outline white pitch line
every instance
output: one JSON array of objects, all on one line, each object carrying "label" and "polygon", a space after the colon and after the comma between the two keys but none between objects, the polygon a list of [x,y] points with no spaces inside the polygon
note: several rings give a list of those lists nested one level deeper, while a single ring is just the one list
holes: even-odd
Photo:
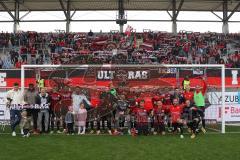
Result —
[{"label": "white pitch line", "polygon": [[207,129],[218,132],[220,132],[220,130],[212,128],[205,128]]},{"label": "white pitch line", "polygon": [[[110,135],[106,133],[107,134],[98,134],[100,135],[94,134],[90,134],[80,135],[76,134],[72,135],[60,134],[45,134],[33,135],[31,134],[32,137],[36,137],[40,136],[38,137],[51,136],[68,136],[66,137],[71,136],[77,136],[81,137],[88,136],[111,136],[113,137],[118,136],[116,137],[121,136],[127,136],[131,137],[131,135]],[[206,132],[205,134],[208,135],[218,134],[221,135],[220,131],[218,132]],[[224,134],[240,134],[240,132],[227,132]],[[11,133],[0,133],[0,135],[11,135]],[[174,136],[177,134],[174,134],[174,135],[170,133],[165,135],[169,136],[170,135]],[[190,135],[190,133],[184,133],[184,135]],[[22,136],[20,133],[17,133],[17,135]],[[150,136],[154,136],[155,138],[155,135],[148,135]],[[204,134],[200,134],[203,135],[204,135]],[[158,136],[157,134],[156,136]]]}]

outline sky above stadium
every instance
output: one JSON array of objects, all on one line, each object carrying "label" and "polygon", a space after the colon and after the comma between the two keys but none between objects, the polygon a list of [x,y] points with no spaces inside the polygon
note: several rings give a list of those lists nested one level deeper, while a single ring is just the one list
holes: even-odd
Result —
[{"label": "sky above stadium", "polygon": [[[101,30],[104,32],[108,32],[111,30],[119,30],[119,26],[114,22],[71,22],[71,32],[88,32],[91,28],[93,32],[98,32]],[[56,30],[65,30],[66,22],[21,22],[20,25],[20,30],[25,31],[49,32],[53,32]],[[222,23],[218,22],[209,22],[205,23],[201,22],[177,22],[178,31],[182,30],[198,32],[205,32],[209,31],[214,32],[222,32]],[[172,24],[171,22],[130,22],[129,20],[128,25],[132,26],[137,32],[141,32],[145,29],[149,29],[153,31],[164,31],[171,32],[171,28]],[[165,20],[170,20],[169,15],[164,11],[126,11],[128,19],[140,20],[141,19],[148,20],[146,19],[156,20],[160,19]],[[95,19],[116,20],[117,11],[78,11],[73,17],[73,19],[82,19],[80,20],[88,19],[92,20]],[[24,20],[45,20],[43,19],[52,20],[60,20],[65,19],[63,12],[32,12],[22,19]],[[180,20],[220,20],[210,12],[180,12],[178,18]],[[0,23],[0,31],[9,32],[13,32],[13,23]],[[232,33],[236,33],[240,32],[240,23],[229,23],[229,31]],[[0,12],[0,20],[11,20],[11,17],[5,12]],[[235,13],[230,20],[235,21],[240,21],[240,13]],[[221,17],[222,17],[222,12],[215,13]],[[24,15],[27,12],[21,12],[20,17]],[[127,26],[125,24],[125,29]]]}]

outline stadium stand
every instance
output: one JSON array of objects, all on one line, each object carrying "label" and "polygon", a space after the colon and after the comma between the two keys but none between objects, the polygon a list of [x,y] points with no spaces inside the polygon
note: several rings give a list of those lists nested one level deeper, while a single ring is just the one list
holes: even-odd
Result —
[{"label": "stadium stand", "polygon": [[132,32],[123,34],[117,32],[103,33],[95,33],[91,32],[87,33],[49,33],[23,32],[15,34],[13,33],[0,33],[0,52],[3,53],[0,57],[0,67],[4,69],[15,68],[20,68],[22,64],[107,64],[140,64],[144,63],[155,64],[224,64],[229,68],[235,68],[240,67],[240,40],[240,34],[235,34],[205,33],[181,31],[176,35],[164,32],[150,32],[136,33]]}]

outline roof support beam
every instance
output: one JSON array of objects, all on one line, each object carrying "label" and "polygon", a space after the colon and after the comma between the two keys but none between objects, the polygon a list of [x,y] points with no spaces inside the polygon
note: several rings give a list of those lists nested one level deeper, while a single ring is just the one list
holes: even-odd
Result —
[{"label": "roof support beam", "polygon": [[177,34],[177,18],[179,14],[181,9],[184,2],[184,0],[181,0],[179,5],[177,9],[176,0],[172,0],[172,15],[170,15],[169,11],[168,13],[172,20],[172,33]]},{"label": "roof support beam", "polygon": [[123,33],[123,28],[125,23],[126,25],[127,21],[127,20],[125,16],[124,1],[125,0],[118,0],[118,15],[116,21],[117,25],[118,23],[120,27],[120,33]]},{"label": "roof support beam", "polygon": [[75,9],[73,13],[72,13],[70,18],[72,19],[76,12],[76,11]]},{"label": "roof support beam", "polygon": [[20,12],[19,1],[17,0],[15,0],[15,10],[14,15],[15,13],[14,25],[13,32],[16,33],[18,32],[20,24],[19,25],[20,21],[20,17],[18,16],[20,16]]},{"label": "roof support beam", "polygon": [[240,5],[240,2],[239,2],[230,14],[227,18],[229,20],[235,12],[239,9]]},{"label": "roof support beam", "polygon": [[67,14],[64,4],[62,0],[59,0],[59,2],[63,11],[66,18],[67,18]]},{"label": "roof support beam", "polygon": [[176,0],[172,0],[172,32],[173,34],[177,34],[177,19],[176,4]]},{"label": "roof support beam", "polygon": [[173,18],[169,11],[168,10],[166,11],[168,15],[169,15],[171,19]]},{"label": "roof support beam", "polygon": [[224,19],[222,18],[213,11],[210,12],[222,21]]},{"label": "roof support beam", "polygon": [[222,33],[227,34],[229,33],[228,18],[228,2],[229,1],[225,0],[223,2],[223,18],[222,22],[223,20]]},{"label": "roof support beam", "polygon": [[7,11],[10,16],[11,16],[14,21],[15,19],[15,17],[8,8],[5,4],[4,2],[0,1],[0,5],[6,10],[4,11]]},{"label": "roof support beam", "polygon": [[26,13],[21,17],[20,16],[20,20],[21,20],[31,13],[31,11],[29,11]]},{"label": "roof support beam", "polygon": [[66,22],[67,20],[66,25],[66,33],[69,33],[70,31],[71,16],[71,12],[70,7],[71,3],[70,5],[71,1],[69,0],[67,0],[67,5],[66,18]]},{"label": "roof support beam", "polygon": [[184,2],[184,0],[181,0],[177,10],[176,17],[177,18],[181,9]]},{"label": "roof support beam", "polygon": [[[119,12],[118,10],[119,14],[119,19],[123,19],[125,14],[124,7],[124,0],[119,0],[119,5],[118,3],[119,7]],[[122,23],[119,24],[120,28],[120,33],[123,33],[123,30],[124,24]]]},{"label": "roof support beam", "polygon": [[66,10],[64,4],[64,2],[62,0],[59,0],[59,2],[61,6],[61,7],[66,19],[66,33],[69,33],[70,31],[70,27],[71,19],[75,13],[72,15],[71,14],[71,1],[70,0],[66,0],[67,6]]}]

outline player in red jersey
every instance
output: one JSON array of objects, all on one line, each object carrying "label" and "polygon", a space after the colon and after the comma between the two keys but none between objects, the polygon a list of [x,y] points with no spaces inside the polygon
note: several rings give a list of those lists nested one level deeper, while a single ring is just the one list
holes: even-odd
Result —
[{"label": "player in red jersey", "polygon": [[138,100],[136,96],[130,96],[132,97],[128,98],[129,104],[130,105],[128,110],[128,114],[129,114],[127,118],[128,126],[128,132],[129,136],[130,134],[135,135],[135,130],[136,124],[135,117],[137,109],[138,108],[137,105],[140,101],[140,99],[138,103]]},{"label": "player in red jersey", "polygon": [[86,127],[90,134],[93,134],[94,132],[94,123],[96,116],[95,114],[97,110],[97,106],[98,108],[101,104],[100,94],[101,94],[98,90],[94,90],[94,91],[90,93],[90,99],[91,105],[88,109],[87,107],[88,114],[87,115],[87,120]]},{"label": "player in red jersey", "polygon": [[138,97],[136,101],[138,102],[138,105],[142,99],[143,101],[144,99],[145,104],[144,102],[144,108],[148,111],[152,110],[153,106],[152,96],[148,93],[141,93],[139,97]]},{"label": "player in red jersey", "polygon": [[65,115],[66,115],[68,111],[68,107],[71,106],[72,106],[72,96],[71,98],[72,92],[71,93],[70,89],[66,84],[60,92],[61,96],[61,115],[62,119],[63,131],[65,134],[66,130]]},{"label": "player in red jersey", "polygon": [[163,94],[158,93],[157,92],[155,96],[153,96],[152,100],[153,108],[156,107],[157,107],[157,103],[158,101],[162,101],[163,103],[165,96],[165,94],[163,97]]},{"label": "player in red jersey", "polygon": [[157,94],[159,93],[155,93],[154,97],[153,95],[152,98],[152,108],[149,113],[151,113],[149,115],[151,123],[151,132],[155,133],[154,130],[155,130],[154,127],[155,129],[154,124],[154,116],[153,112],[154,114],[154,109],[158,108],[157,107],[157,102],[161,99],[162,100],[160,95]]},{"label": "player in red jersey", "polygon": [[172,103],[172,99],[173,95],[169,93],[171,92],[170,91],[169,88],[165,88],[164,91],[164,93],[160,96],[162,96],[164,100],[163,99],[163,104],[166,105],[171,105]]},{"label": "player in red jersey", "polygon": [[50,92],[51,101],[50,110],[50,118],[51,128],[51,132],[49,133],[54,133],[54,124],[58,125],[57,126],[57,133],[61,133],[60,130],[60,126],[61,114],[60,109],[61,111],[61,96],[59,92],[58,91],[58,87],[56,86],[54,86],[52,90],[52,92]]},{"label": "player in red jersey", "polygon": [[141,100],[139,104],[139,106],[136,110],[135,112],[136,114],[135,113],[136,120],[137,124],[136,122],[136,126],[138,133],[138,135],[144,134],[142,135],[148,135],[148,116],[149,118],[147,110],[145,108],[145,104],[144,100]]},{"label": "player in red jersey", "polygon": [[169,110],[170,110],[171,121],[173,128],[173,132],[176,132],[178,129],[180,132],[180,138],[184,138],[183,133],[183,120],[181,118],[182,113],[183,109],[183,105],[179,105],[179,100],[176,98],[174,98],[173,100],[173,104],[174,105],[170,106]]},{"label": "player in red jersey", "polygon": [[190,87],[191,86],[187,85],[185,86],[185,90],[183,94],[184,96],[184,100],[186,101],[189,100],[192,104],[193,101],[194,93],[190,91]]},{"label": "player in red jersey", "polygon": [[152,98],[151,96],[147,96],[143,98],[145,99],[144,100],[145,104],[144,107],[148,112],[153,109],[153,105]]},{"label": "player in red jersey", "polygon": [[153,112],[154,114],[154,109],[157,108],[157,102],[158,102],[160,98],[159,94],[158,96],[156,92],[155,94],[157,95],[152,96],[152,103],[153,107],[150,111],[150,114],[149,114],[151,121],[151,132],[155,133],[154,130],[155,130],[154,127],[154,116]]},{"label": "player in red jersey", "polygon": [[156,101],[156,105],[153,109],[151,113],[153,117],[153,122],[154,132],[155,136],[158,132],[159,133],[163,135],[165,135],[165,126],[164,122],[165,116],[165,106],[164,108],[163,104],[161,100],[157,100],[159,101]]},{"label": "player in red jersey", "polygon": [[[163,104],[164,106],[168,106],[172,105],[172,102],[173,96],[170,92],[170,89],[166,87],[165,89],[164,87],[163,94],[162,92],[161,96],[163,100]],[[171,128],[170,115],[169,107],[165,107],[165,112],[167,120],[168,131],[171,132]]]},{"label": "player in red jersey", "polygon": [[183,104],[185,102],[184,97],[184,95],[182,89],[176,87],[173,94],[171,98],[172,103],[173,101],[173,99],[176,98],[179,100],[179,104]]}]

